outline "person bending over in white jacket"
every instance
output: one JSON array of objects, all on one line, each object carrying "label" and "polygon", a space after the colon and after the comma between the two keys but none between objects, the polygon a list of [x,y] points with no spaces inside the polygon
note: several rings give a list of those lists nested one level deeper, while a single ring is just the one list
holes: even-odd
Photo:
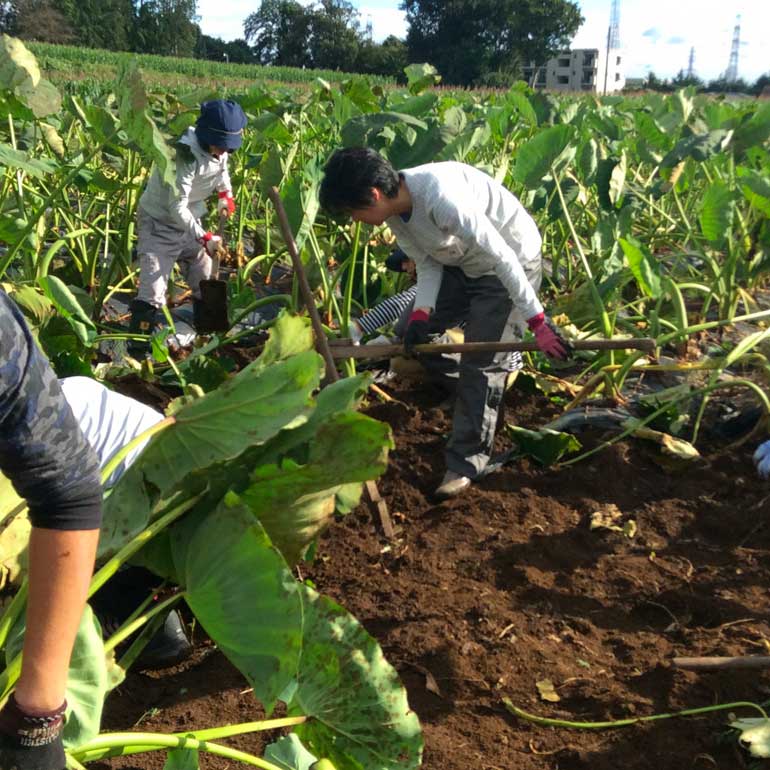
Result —
[{"label": "person bending over in white jacket", "polygon": [[[349,216],[354,221],[375,225],[387,224],[396,237],[400,248],[417,264],[416,298],[404,339],[408,354],[414,345],[428,341],[431,331],[465,322],[465,342],[513,340],[527,324],[532,331],[540,349],[550,357],[565,359],[569,354],[568,344],[546,318],[537,294],[541,280],[541,237],[534,221],[512,193],[482,171],[458,162],[440,162],[397,171],[377,152],[367,148],[349,148],[336,151],[327,163],[320,191],[321,206],[332,214]],[[510,359],[507,353],[462,355],[451,438],[445,451],[447,471],[435,494],[440,499],[460,494],[483,472],[489,460]],[[423,356],[423,363],[429,367],[432,359]]]},{"label": "person bending over in white jacket", "polygon": [[[201,311],[199,283],[211,276],[212,260],[222,240],[203,227],[201,220],[205,213],[207,200],[214,192],[218,193],[218,211],[228,217],[236,211],[228,169],[228,155],[240,147],[247,119],[239,104],[228,100],[214,100],[202,104],[196,126],[189,128],[177,142],[176,173],[177,190],[165,184],[157,168],[153,173],[139,201],[137,249],[140,261],[139,292],[131,304],[131,319],[129,329],[132,333],[153,334],[159,323],[158,311],[166,302],[167,286],[175,263],[179,262],[192,293],[195,324],[200,323]],[[133,343],[133,352],[140,352],[143,346]]]}]

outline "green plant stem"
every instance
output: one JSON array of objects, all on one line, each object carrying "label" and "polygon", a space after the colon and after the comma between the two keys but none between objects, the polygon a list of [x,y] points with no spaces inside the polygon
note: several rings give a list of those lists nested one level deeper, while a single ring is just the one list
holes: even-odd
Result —
[{"label": "green plant stem", "polygon": [[766,720],[768,717],[764,710],[757,704],[750,702],[736,702],[725,704],[685,710],[669,713],[610,721],[596,722],[580,722],[543,717],[529,713],[515,706],[507,697],[503,701],[508,711],[521,719],[543,726],[559,727],[584,730],[602,730],[634,725],[636,724],[673,718],[711,713],[744,707],[756,709]]},{"label": "green plant stem", "polygon": [[0,620],[0,649],[4,649],[11,629],[18,619],[25,608],[29,587],[27,578],[25,577],[18,590],[7,606]]},{"label": "green plant stem", "polygon": [[71,170],[57,186],[40,204],[21,233],[17,235],[15,244],[9,249],[0,263],[0,277],[3,276],[29,234],[36,228],[38,221],[55,199],[79,174],[96,155],[116,136],[117,132],[110,135],[104,143],[96,145],[84,158],[80,163]]},{"label": "green plant stem", "polygon": [[103,485],[107,481],[127,455],[146,441],[165,430],[176,422],[175,416],[169,416],[149,428],[134,438],[115,453],[101,472],[101,480]]},{"label": "green plant stem", "polygon": [[290,295],[282,294],[278,295],[273,295],[266,297],[260,298],[251,303],[238,314],[233,320],[231,325],[235,327],[241,320],[260,307],[275,303],[280,303],[286,306],[290,306],[292,299]]},{"label": "green plant stem", "polygon": [[96,572],[91,581],[88,596],[90,597],[106,583],[108,579],[114,575],[122,564],[130,558],[160,532],[193,507],[206,494],[206,489],[198,495],[183,502],[150,524],[125,545]]},{"label": "green plant stem", "polygon": [[568,210],[567,206],[556,171],[551,167],[552,174],[564,217],[567,222],[574,243],[582,264],[585,271],[591,295],[602,322],[603,333],[608,340],[612,337],[612,325],[606,309],[593,276],[590,265],[580,243],[580,240]]},{"label": "green plant stem", "polygon": [[[298,716],[229,725],[184,733],[173,733],[170,737],[179,738],[192,738],[199,741],[222,740],[235,736],[296,726],[305,723],[309,718],[305,716]],[[77,756],[105,750],[104,739],[109,739],[111,734],[102,734],[96,738],[74,749],[72,753]],[[137,753],[141,753],[145,750],[156,750],[164,747],[150,747],[144,750],[142,746],[133,746],[121,754],[124,756]],[[129,733],[132,737],[136,733]]]},{"label": "green plant stem", "polygon": [[104,648],[106,654],[114,649],[152,618],[161,613],[184,597],[184,592],[179,592],[152,606],[152,609],[139,615],[130,622],[123,626],[104,643]]},{"label": "green plant stem", "polygon": [[[250,754],[215,743],[197,740],[187,736],[166,735],[151,733],[114,733],[100,736],[88,745],[98,744],[101,749],[113,749],[119,747],[135,747],[142,746],[144,751],[158,749],[193,749],[206,752],[227,759],[267,770],[282,770],[277,765]],[[88,758],[79,750],[72,753],[77,760],[87,762],[101,757]],[[122,754],[112,754],[117,757]]]},{"label": "green plant stem", "polygon": [[[205,495],[205,489],[202,493],[180,504],[148,526],[128,543],[98,571],[92,578],[88,595],[90,597],[105,584],[107,580],[115,574],[120,566],[156,535],[195,505]],[[21,653],[18,653],[10,662],[0,676],[0,702],[4,701],[13,689],[21,672]]]},{"label": "green plant stem", "polygon": [[609,440],[603,442],[592,449],[568,460],[558,463],[556,467],[564,467],[574,464],[595,454],[622,440],[648,424],[665,412],[673,405],[684,400],[689,400],[700,395],[705,395],[720,388],[742,386],[753,390],[757,395],[767,414],[770,414],[770,399],[757,384],[749,380],[736,379],[725,382],[720,382],[701,389],[685,393],[683,396],[667,401],[664,405],[641,420],[632,420],[631,424],[621,433]]}]

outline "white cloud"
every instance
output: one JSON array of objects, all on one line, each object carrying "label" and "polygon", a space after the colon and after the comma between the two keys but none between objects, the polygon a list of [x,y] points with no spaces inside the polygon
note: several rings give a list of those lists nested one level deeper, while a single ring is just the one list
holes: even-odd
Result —
[{"label": "white cloud", "polygon": [[230,0],[226,3],[221,0],[198,0],[198,14],[200,18],[200,25],[204,34],[214,37],[218,37],[228,41],[243,37],[243,24],[246,17],[258,8],[258,3],[242,0]]},{"label": "white cloud", "polygon": [[406,14],[397,8],[375,7],[368,5],[359,6],[361,24],[365,26],[369,17],[372,21],[373,39],[379,42],[392,35],[404,39],[407,33]]},{"label": "white cloud", "polygon": [[[739,74],[751,82],[770,67],[767,50],[770,39],[770,4],[764,0],[742,0],[729,4],[721,0],[620,0],[620,35],[626,61],[626,75],[642,76],[651,70],[661,77],[670,77],[687,68],[690,48],[695,47],[695,70],[697,75],[705,79],[717,78],[727,68],[736,14],[741,13],[741,46],[739,60]],[[573,42],[574,47],[602,47],[606,42],[610,0],[582,0],[581,5],[586,21]]]}]

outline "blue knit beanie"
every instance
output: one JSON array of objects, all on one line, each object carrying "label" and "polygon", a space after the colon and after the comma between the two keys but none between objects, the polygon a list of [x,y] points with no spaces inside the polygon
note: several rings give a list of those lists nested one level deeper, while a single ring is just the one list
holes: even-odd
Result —
[{"label": "blue knit beanie", "polygon": [[237,150],[242,145],[242,133],[247,123],[247,119],[240,105],[230,100],[214,100],[201,104],[200,114],[195,127],[196,136],[202,145],[219,147],[229,151]]}]

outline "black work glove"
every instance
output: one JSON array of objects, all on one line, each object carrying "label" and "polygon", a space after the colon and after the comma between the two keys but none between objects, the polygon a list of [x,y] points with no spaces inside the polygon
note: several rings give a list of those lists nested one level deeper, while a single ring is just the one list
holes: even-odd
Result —
[{"label": "black work glove", "polygon": [[26,714],[18,705],[13,694],[0,712],[0,770],[65,770],[66,762],[62,739],[66,702],[56,711],[37,714]]},{"label": "black work glove", "polygon": [[404,337],[404,346],[406,355],[411,356],[415,345],[429,343],[429,327],[428,322],[429,316],[425,311],[417,310],[411,314]]}]

